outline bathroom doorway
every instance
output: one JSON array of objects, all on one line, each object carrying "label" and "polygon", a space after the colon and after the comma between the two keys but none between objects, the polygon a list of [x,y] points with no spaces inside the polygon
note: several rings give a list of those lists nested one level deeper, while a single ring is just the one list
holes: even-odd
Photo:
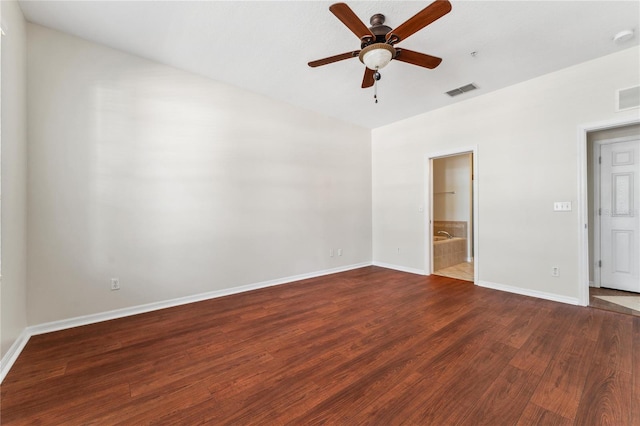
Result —
[{"label": "bathroom doorway", "polygon": [[472,151],[459,153],[431,158],[431,218],[428,238],[431,242],[432,264],[432,274],[474,282],[475,278],[474,209],[474,155]]}]

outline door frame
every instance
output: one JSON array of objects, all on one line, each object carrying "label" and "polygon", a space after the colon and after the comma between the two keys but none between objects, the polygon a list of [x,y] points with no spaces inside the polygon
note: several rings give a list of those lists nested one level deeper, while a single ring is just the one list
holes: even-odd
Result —
[{"label": "door frame", "polygon": [[425,234],[424,238],[425,244],[425,275],[431,275],[433,272],[433,183],[433,168],[432,163],[434,159],[464,154],[472,154],[473,173],[472,190],[473,201],[472,205],[473,211],[473,223],[474,277],[473,281],[476,286],[479,278],[480,255],[479,232],[479,166],[479,157],[477,144],[469,146],[434,152],[429,153],[425,155],[425,171],[424,182],[426,183],[424,192],[425,218]]},{"label": "door frame", "polygon": [[601,184],[600,180],[601,178],[599,158],[602,146],[622,142],[626,142],[638,140],[638,136],[626,136],[596,141],[595,141],[593,161],[593,165],[594,199],[592,216],[594,219],[593,230],[594,228],[593,239],[593,251],[594,257],[593,261],[594,265],[593,287],[597,288],[601,287],[601,269],[595,263],[597,259],[601,259],[601,240],[600,235],[601,221],[601,217],[598,213],[601,206],[600,192]]},{"label": "door frame", "polygon": [[578,301],[580,306],[589,306],[589,243],[588,198],[588,191],[589,187],[588,182],[587,135],[592,132],[638,124],[640,124],[640,116],[626,116],[628,117],[618,118],[600,122],[578,125],[577,132],[578,153],[577,157],[578,163],[578,214],[579,218],[578,223],[578,278],[577,283],[579,300]]}]

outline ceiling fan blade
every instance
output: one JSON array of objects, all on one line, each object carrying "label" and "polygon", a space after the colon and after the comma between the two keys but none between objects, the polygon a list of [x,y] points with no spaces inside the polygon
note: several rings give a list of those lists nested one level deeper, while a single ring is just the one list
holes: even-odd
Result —
[{"label": "ceiling fan blade", "polygon": [[329,8],[332,13],[346,26],[360,39],[367,38],[374,39],[375,37],[368,28],[355,14],[347,4],[343,3],[336,3]]},{"label": "ceiling fan blade", "polygon": [[361,88],[366,88],[370,87],[374,85],[374,75],[375,71],[371,69],[365,67],[365,70]]},{"label": "ceiling fan blade", "polygon": [[341,54],[321,59],[309,62],[308,65],[311,67],[316,67],[332,63],[350,58],[357,57],[360,51],[355,51],[351,52],[348,52]]},{"label": "ceiling fan blade", "polygon": [[425,8],[396,28],[387,33],[386,40],[392,44],[403,40],[450,12],[452,7],[450,2],[446,0],[437,0]]},{"label": "ceiling fan blade", "polygon": [[397,49],[398,53],[394,59],[400,61],[430,69],[436,68],[443,60],[441,58],[417,52],[405,49]]}]

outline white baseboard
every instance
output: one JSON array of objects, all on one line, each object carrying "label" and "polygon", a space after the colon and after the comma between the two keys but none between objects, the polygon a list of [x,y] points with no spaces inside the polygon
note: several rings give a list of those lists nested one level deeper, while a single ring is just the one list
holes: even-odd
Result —
[{"label": "white baseboard", "polygon": [[579,299],[565,296],[528,289],[525,289],[517,287],[485,281],[478,281],[476,285],[483,287],[503,291],[527,296],[539,298],[572,305],[580,305]]},{"label": "white baseboard", "polygon": [[27,328],[25,328],[11,346],[7,352],[2,358],[0,362],[0,384],[2,382],[15,362],[22,351],[28,342],[31,335],[29,333]]},{"label": "white baseboard", "polygon": [[0,383],[2,382],[25,346],[31,336],[57,331],[124,317],[211,299],[268,287],[285,284],[306,279],[343,272],[372,265],[371,261],[303,274],[246,285],[188,296],[169,300],[141,305],[61,320],[36,325],[25,328],[6,354],[2,357]]},{"label": "white baseboard", "polygon": [[424,270],[406,267],[398,265],[390,264],[382,262],[377,262],[375,261],[371,263],[373,266],[377,266],[389,269],[391,269],[399,271],[404,272],[421,275],[427,275]]}]

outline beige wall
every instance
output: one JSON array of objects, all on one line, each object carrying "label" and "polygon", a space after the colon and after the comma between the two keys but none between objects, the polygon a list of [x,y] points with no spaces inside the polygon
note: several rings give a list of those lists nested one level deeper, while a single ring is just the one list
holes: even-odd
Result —
[{"label": "beige wall", "polygon": [[[155,302],[371,261],[371,166],[370,131],[222,84],[35,25],[28,24],[29,145],[29,324],[35,324]],[[112,293],[109,288],[112,276],[120,279],[121,290]],[[343,256],[328,257],[331,249],[343,249]]]},{"label": "beige wall", "polygon": [[2,26],[6,33],[1,40],[1,165],[1,289],[0,293],[1,319],[1,353],[3,357],[27,325],[27,230],[26,225],[27,203],[27,159],[26,118],[26,33],[25,22],[19,7],[15,1],[1,1],[0,6]]},{"label": "beige wall", "polygon": [[[580,296],[578,278],[579,227],[578,206],[578,127],[583,124],[638,116],[639,109],[616,113],[614,109],[615,90],[640,84],[640,50],[635,47],[386,126],[374,130],[372,136],[373,178],[373,262],[393,264],[406,269],[425,270],[427,256],[425,242],[426,216],[418,207],[425,202],[425,159],[428,154],[475,146],[478,150],[476,177],[478,183],[479,249],[476,253],[480,284],[524,289],[531,294],[553,295],[556,299],[577,302]],[[553,201],[572,201],[574,209],[570,212],[553,212]],[[552,278],[550,272],[553,266],[560,267],[560,277]]]}]

